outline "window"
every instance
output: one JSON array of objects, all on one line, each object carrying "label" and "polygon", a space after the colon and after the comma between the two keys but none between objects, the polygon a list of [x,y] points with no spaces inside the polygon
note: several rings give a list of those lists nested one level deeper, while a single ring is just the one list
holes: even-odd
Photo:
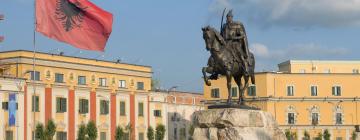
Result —
[{"label": "window", "polygon": [[186,140],[186,128],[181,128],[180,131],[180,135],[179,139],[182,140]]},{"label": "window", "polygon": [[144,140],[144,133],[141,133],[140,131],[139,136],[139,140]]},{"label": "window", "polygon": [[14,140],[13,131],[6,131],[6,140]]},{"label": "window", "polygon": [[78,76],[78,85],[86,85],[86,77],[84,76]]},{"label": "window", "polygon": [[106,132],[100,132],[100,140],[106,140]]},{"label": "window", "polygon": [[119,88],[126,88],[126,81],[124,80],[119,80]]},{"label": "window", "polygon": [[62,113],[66,112],[67,109],[66,108],[67,103],[66,98],[58,97],[56,99],[56,104],[57,102],[56,107],[56,112],[58,113]]},{"label": "window", "polygon": [[317,86],[311,86],[311,96],[317,96]]},{"label": "window", "polygon": [[237,87],[232,87],[231,89],[231,93],[232,97],[237,97]]},{"label": "window", "polygon": [[142,82],[137,82],[137,90],[144,90],[144,83]]},{"label": "window", "polygon": [[138,103],[138,116],[144,116],[144,112],[143,107],[144,109],[144,104],[142,103]]},{"label": "window", "polygon": [[219,98],[220,96],[219,88],[215,88],[211,90],[211,97],[214,98]]},{"label": "window", "polygon": [[84,114],[88,113],[89,109],[88,108],[88,103],[89,103],[87,99],[79,99],[79,112],[80,114]]},{"label": "window", "polygon": [[312,113],[312,125],[318,125],[318,113]]},{"label": "window", "polygon": [[[9,103],[7,102],[2,102],[2,109],[4,110],[8,110],[9,108]],[[16,103],[16,109],[18,109],[18,103]]]},{"label": "window", "polygon": [[161,110],[154,110],[154,116],[157,117],[161,117]]},{"label": "window", "polygon": [[125,101],[120,101],[120,116],[126,116],[126,105]]},{"label": "window", "polygon": [[248,96],[256,96],[256,86],[254,85],[250,85],[248,88]]},{"label": "window", "polygon": [[353,69],[353,74],[359,74],[359,69]]},{"label": "window", "polygon": [[288,124],[295,124],[295,118],[294,113],[288,113]]},{"label": "window", "polygon": [[336,137],[336,140],[343,140],[342,137]]},{"label": "window", "polygon": [[8,102],[2,102],[2,109],[4,110],[8,110]]},{"label": "window", "polygon": [[67,132],[58,131],[56,135],[56,140],[67,140]]},{"label": "window", "polygon": [[341,87],[339,86],[333,86],[332,89],[332,95],[335,96],[341,96]]},{"label": "window", "polygon": [[59,73],[55,73],[55,82],[58,83],[64,83],[64,75]]},{"label": "window", "polygon": [[32,111],[35,112],[39,112],[39,96],[32,96]]},{"label": "window", "polygon": [[99,86],[106,87],[106,78],[99,78]]},{"label": "window", "polygon": [[[35,75],[34,76],[34,71],[31,71],[30,74],[31,80],[40,81],[40,72],[39,71],[35,71]],[[35,77],[35,78],[34,79],[34,77]]]},{"label": "window", "polygon": [[100,100],[100,114],[103,115],[107,115],[109,112],[109,101],[105,100]]},{"label": "window", "polygon": [[294,96],[294,86],[287,86],[287,96]]},{"label": "window", "polygon": [[177,138],[177,128],[174,128],[174,139],[176,140]]},{"label": "window", "polygon": [[336,113],[336,124],[342,124],[342,113]]}]

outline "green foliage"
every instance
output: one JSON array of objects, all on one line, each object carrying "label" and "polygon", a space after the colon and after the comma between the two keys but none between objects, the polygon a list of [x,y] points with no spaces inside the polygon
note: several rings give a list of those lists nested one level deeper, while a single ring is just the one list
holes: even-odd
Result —
[{"label": "green foliage", "polygon": [[132,128],[131,123],[127,123],[129,124],[125,127],[125,129],[128,133],[128,139],[131,139],[132,135]]},{"label": "green foliage", "polygon": [[163,140],[164,139],[166,130],[164,125],[160,124],[158,125],[157,125],[156,129],[155,140]]},{"label": "green foliage", "polygon": [[52,119],[50,119],[47,123],[45,132],[46,134],[46,136],[48,140],[52,140],[56,132],[56,125]]},{"label": "green foliage", "polygon": [[148,140],[154,140],[154,129],[150,126],[149,125],[147,132],[147,136]]},{"label": "green foliage", "polygon": [[291,132],[291,131],[287,129],[288,130],[285,130],[286,139],[289,140],[296,140],[297,138],[297,133],[295,132]]},{"label": "green foliage", "polygon": [[190,126],[188,131],[189,137],[190,135],[189,140],[193,140],[192,136],[193,136],[195,129],[193,125],[190,125]]},{"label": "green foliage", "polygon": [[356,140],[357,136],[356,132],[354,131],[353,130],[351,140]]},{"label": "green foliage", "polygon": [[96,140],[97,136],[97,129],[96,125],[94,121],[90,121],[89,123],[88,121],[87,128],[87,132],[89,140]]},{"label": "green foliage", "polygon": [[36,139],[43,140],[47,139],[46,138],[44,131],[44,127],[43,124],[39,123],[36,125],[35,134]]},{"label": "green foliage", "polygon": [[308,132],[307,132],[305,129],[304,134],[303,140],[310,140],[310,136]]},{"label": "green foliage", "polygon": [[115,140],[123,140],[124,138],[124,134],[125,136],[123,128],[121,126],[117,126],[115,134]]},{"label": "green foliage", "polygon": [[54,135],[55,135],[56,131],[56,126],[54,122],[52,121],[54,120],[49,120],[45,128],[44,129],[44,125],[40,123],[36,125],[35,133],[35,137],[40,140],[52,140]]},{"label": "green foliage", "polygon": [[330,134],[328,130],[326,129],[324,132],[323,136],[324,140],[330,140],[331,135]]},{"label": "green foliage", "polygon": [[79,127],[78,133],[77,140],[87,140],[87,129],[85,124],[81,124]]},{"label": "green foliage", "polygon": [[323,136],[324,135],[320,132],[319,131],[317,138],[316,136],[315,140],[322,140]]}]

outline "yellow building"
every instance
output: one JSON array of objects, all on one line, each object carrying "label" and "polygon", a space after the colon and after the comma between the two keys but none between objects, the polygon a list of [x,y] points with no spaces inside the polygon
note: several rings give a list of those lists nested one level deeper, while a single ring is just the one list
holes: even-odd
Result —
[{"label": "yellow building", "polygon": [[[131,125],[131,139],[146,139],[146,130],[149,125],[149,91],[151,88],[151,83],[152,71],[151,67],[124,63],[82,58],[54,54],[40,53],[36,53],[35,70],[35,74],[33,71],[33,51],[14,51],[0,52],[0,75],[7,77],[23,78],[27,79],[24,86],[22,95],[18,97],[18,113],[21,114],[17,119],[20,123],[19,128],[15,129],[15,126],[7,126],[6,123],[0,125],[0,134],[4,139],[17,134],[16,138],[24,140],[31,140],[33,135],[32,133],[36,124],[39,123],[45,124],[48,120],[53,119],[57,126],[57,132],[54,139],[62,139],[75,140],[77,135],[77,131],[80,124],[86,123],[92,119],[98,127],[98,139],[105,140],[113,140],[116,127]],[[1,98],[1,101],[5,102],[6,98]],[[6,92],[1,92],[7,98]],[[5,115],[8,110],[3,109]],[[5,132],[10,135],[5,137]],[[35,80],[34,84],[31,80]]]},{"label": "yellow building", "polygon": [[[279,72],[268,72],[256,73],[256,85],[251,85],[245,93],[246,100],[248,105],[260,108],[266,111],[271,112],[279,124],[281,129],[296,132],[299,140],[304,136],[306,130],[312,138],[316,137],[320,131],[322,133],[327,129],[331,135],[331,139],[338,140],[346,140],[350,139],[355,128],[359,123],[360,116],[358,106],[360,98],[358,98],[360,90],[360,74],[359,76],[360,61],[303,61],[292,60],[279,64]],[[216,81],[211,81],[213,86],[204,86],[204,97],[207,104],[215,104],[221,102],[225,102],[227,98],[226,79],[222,77]],[[239,94],[234,80],[232,93],[234,99],[238,99]]]}]

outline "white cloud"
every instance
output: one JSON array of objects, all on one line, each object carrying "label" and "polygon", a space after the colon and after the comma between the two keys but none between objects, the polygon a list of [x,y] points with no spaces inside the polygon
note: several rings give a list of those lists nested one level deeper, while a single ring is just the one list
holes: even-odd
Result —
[{"label": "white cloud", "polygon": [[306,60],[323,59],[323,60],[330,59],[342,58],[350,54],[350,52],[348,49],[340,47],[327,47],[314,43],[298,44],[294,44],[278,49],[272,48],[274,47],[269,47],[261,43],[255,43],[250,45],[250,51],[254,53],[256,61],[256,70],[258,71],[262,71],[277,70],[276,66],[277,64],[287,60],[294,59],[302,59]]},{"label": "white cloud", "polygon": [[259,43],[253,43],[255,44],[251,44],[250,48],[249,48],[252,53],[253,51],[254,55],[264,57],[269,57],[270,55],[270,53],[267,47],[267,46],[264,45]]},{"label": "white cloud", "polygon": [[337,27],[356,26],[360,26],[360,0],[265,0],[216,0],[217,5],[212,4],[209,9],[218,9],[224,7],[233,8],[237,14],[236,16],[241,17],[241,18],[246,17],[249,21],[262,27],[281,26],[287,26],[294,27],[307,28],[315,26],[324,27]]},{"label": "white cloud", "polygon": [[250,44],[250,49],[254,54],[257,58],[264,59],[282,60],[293,59],[325,59],[334,58],[334,56],[339,57],[347,55],[350,53],[347,48],[337,47],[338,48],[330,47],[325,47],[314,43],[300,44],[296,44],[290,45],[281,49],[273,49],[263,44],[259,43],[255,43],[251,45]]}]

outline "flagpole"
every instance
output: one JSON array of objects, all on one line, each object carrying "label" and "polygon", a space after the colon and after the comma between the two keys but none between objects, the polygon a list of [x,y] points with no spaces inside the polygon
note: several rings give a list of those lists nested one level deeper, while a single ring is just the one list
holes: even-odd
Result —
[{"label": "flagpole", "polygon": [[33,134],[32,133],[33,137],[33,140],[37,139],[36,138],[35,127],[36,129],[35,120],[35,100],[34,98],[36,93],[36,89],[35,80],[36,80],[35,76],[36,76],[35,72],[35,68],[36,64],[35,65],[36,57],[35,59],[36,55],[36,23],[37,25],[36,18],[36,0],[34,0],[34,20],[33,37],[33,74],[32,72],[33,81],[32,79],[33,85],[33,95],[31,99],[32,99],[32,103],[33,119],[33,126],[32,130]]}]

